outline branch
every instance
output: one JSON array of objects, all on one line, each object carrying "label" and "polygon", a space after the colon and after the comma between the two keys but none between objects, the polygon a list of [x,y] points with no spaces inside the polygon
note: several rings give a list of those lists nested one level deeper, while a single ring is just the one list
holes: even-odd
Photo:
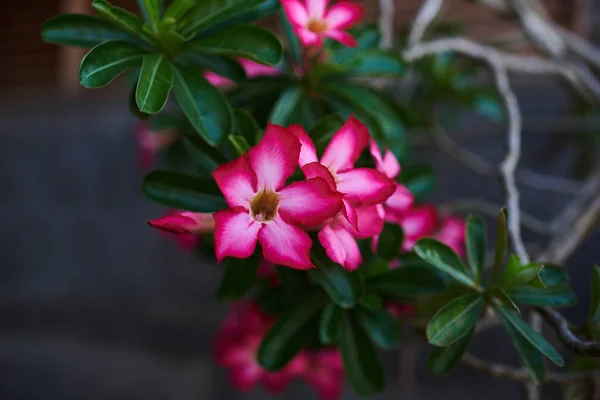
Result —
[{"label": "branch", "polygon": [[380,4],[379,27],[381,37],[380,44],[380,48],[385,49],[392,49],[394,45],[394,5],[393,0],[379,0]]},{"label": "branch", "polygon": [[423,38],[428,27],[429,27],[440,11],[443,4],[444,0],[426,0],[420,8],[414,21],[409,35],[408,46],[412,47],[418,44]]},{"label": "branch", "polygon": [[539,313],[556,331],[560,340],[568,349],[577,354],[584,356],[600,357],[600,342],[588,341],[584,341],[580,339],[570,330],[569,323],[558,311],[552,309],[540,308],[535,308]]}]

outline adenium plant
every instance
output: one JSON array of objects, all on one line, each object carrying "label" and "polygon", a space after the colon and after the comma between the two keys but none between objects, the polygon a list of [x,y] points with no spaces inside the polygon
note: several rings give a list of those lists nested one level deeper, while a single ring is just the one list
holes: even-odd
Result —
[{"label": "adenium plant", "polygon": [[[143,192],[169,209],[149,222],[150,226],[177,238],[183,248],[217,261],[224,273],[216,295],[233,304],[214,342],[216,362],[227,370],[233,387],[245,391],[260,385],[278,394],[293,380],[303,380],[324,400],[339,399],[345,379],[363,396],[383,390],[385,375],[379,352],[400,346],[400,325],[411,326],[434,346],[429,366],[437,374],[449,373],[467,350],[478,321],[489,312],[497,313],[535,381],[544,381],[543,356],[562,366],[562,357],[544,337],[530,328],[519,316],[521,306],[567,306],[576,300],[561,267],[523,262],[513,254],[506,263],[506,215],[500,212],[492,271],[486,273],[486,228],[482,218],[445,215],[424,200],[435,182],[429,167],[416,164],[409,154],[408,129],[430,125],[422,115],[411,116],[411,100],[427,111],[450,94],[494,117],[499,117],[493,96],[485,97],[485,107],[476,106],[487,92],[469,90],[468,74],[461,66],[451,67],[451,55],[418,66],[421,86],[407,103],[396,100],[387,90],[370,85],[369,77],[401,79],[407,67],[396,51],[378,49],[379,36],[375,28],[361,25],[365,9],[350,1],[308,0],[174,0],[165,6],[161,0],[138,0],[141,17],[101,0],[92,2],[97,15],[58,15],[44,24],[42,38],[51,43],[92,48],[81,61],[80,78],[83,87],[102,87],[126,71],[131,77],[130,109],[140,119],[135,129],[143,169],[160,167],[144,177]],[[273,13],[281,20],[285,39],[251,22]]]}]

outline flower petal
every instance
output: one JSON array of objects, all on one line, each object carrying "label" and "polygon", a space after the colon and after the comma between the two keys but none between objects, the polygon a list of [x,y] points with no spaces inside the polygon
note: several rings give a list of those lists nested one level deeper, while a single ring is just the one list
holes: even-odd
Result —
[{"label": "flower petal", "polygon": [[280,75],[281,73],[276,67],[272,67],[263,65],[257,62],[247,59],[237,59],[244,69],[248,77],[273,76]]},{"label": "flower petal", "polygon": [[204,74],[204,78],[211,84],[216,87],[226,87],[231,85],[234,83],[230,79],[226,78],[211,71],[206,71]]},{"label": "flower petal", "polygon": [[248,366],[239,367],[231,369],[229,373],[229,379],[231,384],[236,390],[244,392],[244,391],[248,391],[255,387],[256,385],[262,377],[264,372],[260,366],[256,365],[246,365]]},{"label": "flower petal", "polygon": [[410,250],[418,240],[424,237],[428,237],[434,234],[439,221],[439,217],[435,208],[433,205],[424,205],[414,207],[403,215],[400,222],[404,232],[405,236],[402,249],[406,251]]},{"label": "flower petal", "polygon": [[357,229],[348,224],[344,227],[355,237],[363,239],[369,238],[379,234],[383,231],[384,221],[383,216],[380,209],[381,205],[371,205],[367,206],[354,207],[357,218]]},{"label": "flower petal", "polygon": [[358,159],[360,155],[367,145],[369,140],[369,132],[365,125],[353,116],[351,116],[340,129],[335,133],[325,151],[320,162],[335,173],[339,171],[343,171],[352,168],[354,164]]},{"label": "flower petal", "polygon": [[258,239],[262,247],[264,258],[277,265],[282,265],[297,269],[309,269],[314,267],[310,259],[310,250],[312,246],[312,241],[306,232],[295,226],[288,224],[278,216],[272,221],[263,225],[258,234]]},{"label": "flower petal", "polygon": [[333,29],[345,29],[351,27],[359,22],[363,19],[365,11],[363,6],[350,2],[341,1],[333,5],[327,12],[325,19],[330,27]]},{"label": "flower petal", "polygon": [[464,219],[451,216],[443,220],[441,229],[437,233],[435,237],[443,243],[447,245],[460,255],[464,255],[465,251],[465,245],[466,225]]},{"label": "flower petal", "polygon": [[402,213],[408,210],[413,205],[414,201],[414,196],[405,186],[400,184],[396,182],[395,190],[391,197],[388,198],[385,203],[386,208],[395,213]]},{"label": "flower petal", "polygon": [[337,187],[338,191],[345,194],[345,199],[351,202],[357,202],[361,204],[368,205],[378,204],[386,201],[395,191],[395,182],[391,180],[381,173],[374,169],[364,168],[357,168],[338,174]]},{"label": "flower petal", "polygon": [[305,26],[308,20],[308,16],[306,8],[297,0],[282,0],[281,2],[284,8],[285,13],[289,20],[292,24],[301,26]]},{"label": "flower petal", "polygon": [[224,257],[228,256],[238,258],[246,258],[251,256],[255,249],[257,239],[261,224],[254,221],[247,211],[242,206],[230,209],[218,211],[213,215],[216,223],[214,236],[215,248],[215,253],[218,261],[221,262]]},{"label": "flower petal", "polygon": [[349,224],[352,228],[352,230],[357,231],[359,230],[358,223],[358,218],[356,208],[349,203],[345,198],[343,201],[343,207],[341,213],[345,219]]},{"label": "flower petal", "polygon": [[351,34],[341,30],[329,30],[325,32],[325,36],[326,36],[339,42],[348,47],[356,47],[358,44],[354,38]]},{"label": "flower petal", "polygon": [[377,144],[375,140],[371,140],[370,145],[370,152],[374,159],[376,164],[376,169],[384,174],[388,177],[392,179],[396,178],[400,172],[400,165],[397,159],[392,152],[387,148],[383,157]]},{"label": "flower petal", "polygon": [[319,35],[305,28],[296,28],[295,31],[304,46],[308,47],[313,46],[317,47],[320,46],[322,41]]},{"label": "flower petal", "polygon": [[336,183],[334,178],[328,168],[317,162],[312,162],[307,164],[302,167],[302,171],[307,179],[316,178],[318,177],[324,179],[329,185],[332,190],[336,191]]},{"label": "flower petal", "polygon": [[308,383],[317,393],[321,400],[339,400],[341,397],[343,389],[343,375],[334,371],[326,370],[317,370],[306,377]]},{"label": "flower petal", "polygon": [[176,234],[193,234],[208,233],[214,231],[214,219],[212,214],[187,212],[176,212],[176,213],[160,218],[149,221],[148,224],[153,227],[159,229]]},{"label": "flower petal", "polygon": [[295,182],[280,190],[279,193],[279,207],[278,212],[285,221],[292,224],[306,226],[315,226],[324,223],[326,219],[330,218],[337,214],[342,208],[342,201],[343,195],[336,191],[332,191],[328,183],[322,178],[317,177],[305,181]]},{"label": "flower petal", "polygon": [[296,136],[288,129],[269,123],[266,130],[265,134],[258,144],[250,149],[248,153],[248,157],[249,163],[257,178],[257,188],[260,190],[264,189],[276,191],[284,186],[286,179],[292,175],[297,167],[301,146],[300,142]]},{"label": "flower petal", "polygon": [[268,392],[274,394],[280,393],[286,389],[290,382],[292,378],[286,371],[269,372],[265,371],[262,379],[263,385]]},{"label": "flower petal", "polygon": [[250,200],[257,191],[257,179],[255,174],[252,170],[246,156],[243,155],[228,163],[220,165],[215,170],[212,175],[224,196],[229,206],[234,207],[242,206],[248,209]]},{"label": "flower petal", "polygon": [[328,4],[330,0],[306,0],[307,10],[309,18],[321,19],[325,15],[325,11]]},{"label": "flower petal", "polygon": [[290,125],[287,129],[295,135],[301,143],[301,147],[299,159],[299,166],[302,167],[310,163],[317,162],[318,160],[315,146],[312,140],[303,127],[295,124],[296,125]]},{"label": "flower petal", "polygon": [[328,256],[331,260],[341,265],[345,268],[351,271],[355,269],[361,264],[362,260],[361,254],[355,239],[346,229],[333,227],[331,225],[327,225],[318,233],[318,237]]}]

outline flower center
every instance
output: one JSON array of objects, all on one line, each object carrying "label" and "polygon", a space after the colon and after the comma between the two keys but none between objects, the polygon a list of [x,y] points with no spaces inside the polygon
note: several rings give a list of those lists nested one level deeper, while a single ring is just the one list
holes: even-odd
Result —
[{"label": "flower center", "polygon": [[250,212],[255,221],[260,222],[267,222],[271,221],[276,217],[279,203],[279,195],[272,191],[264,189],[254,195],[250,202]]},{"label": "flower center", "polygon": [[307,24],[307,28],[312,32],[318,34],[324,33],[327,29],[327,22],[321,19],[310,19]]}]

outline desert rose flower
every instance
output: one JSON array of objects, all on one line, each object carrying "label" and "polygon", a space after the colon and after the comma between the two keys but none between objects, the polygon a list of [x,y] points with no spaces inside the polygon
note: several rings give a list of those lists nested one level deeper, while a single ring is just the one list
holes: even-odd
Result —
[{"label": "desert rose flower", "polygon": [[453,216],[449,216],[444,219],[440,229],[435,236],[436,239],[453,249],[458,255],[462,257],[465,255],[466,225],[464,219]]},{"label": "desert rose flower", "polygon": [[332,190],[325,179],[318,177],[285,185],[286,180],[293,174],[297,166],[300,153],[300,142],[290,130],[270,123],[265,134],[258,145],[253,147],[245,154],[233,161],[218,167],[212,174],[230,208],[215,213],[215,255],[220,262],[224,257],[246,258],[253,254],[257,241],[261,244],[263,257],[272,263],[298,269],[306,269],[314,267],[309,257],[312,241],[309,236],[302,228],[319,225],[338,213],[342,206],[342,194]]},{"label": "desert rose flower", "polygon": [[281,0],[283,6],[286,14],[294,29],[304,46],[320,46],[325,38],[330,38],[340,42],[346,46],[355,47],[357,44],[352,35],[345,31],[359,22],[364,17],[364,8],[356,4],[349,1],[341,1],[336,3],[329,7],[330,0]]},{"label": "desert rose flower", "polygon": [[[374,140],[371,140],[370,147],[370,152],[375,161],[377,170],[384,174],[391,179],[396,179],[401,170],[400,164],[392,152],[388,148],[382,156],[381,152],[377,144]],[[392,214],[399,215],[409,209],[414,202],[414,195],[403,185],[395,181],[395,190],[392,196],[387,199],[384,204],[384,209],[387,214]]]},{"label": "desert rose flower", "polygon": [[402,227],[405,235],[402,250],[407,251],[411,250],[416,242],[420,239],[426,237],[432,237],[436,232],[439,222],[439,216],[434,206],[430,204],[421,205],[415,206],[403,214],[398,221]]},{"label": "desert rose flower", "polygon": [[[282,74],[277,68],[263,65],[254,61],[246,59],[238,59],[239,62],[245,70],[247,77],[251,78],[263,76],[274,76]],[[213,86],[220,87],[224,87],[232,85],[234,82],[229,79],[210,71],[206,71],[204,76]]]},{"label": "desert rose flower", "polygon": [[136,139],[138,144],[140,165],[143,170],[148,170],[154,166],[160,150],[166,148],[178,139],[179,134],[172,130],[153,131],[148,123],[140,121],[137,121],[135,127]]},{"label": "desert rose flower", "polygon": [[324,348],[312,351],[307,356],[307,366],[305,376],[308,385],[314,389],[322,400],[338,400],[341,396],[343,388],[344,378],[344,371],[341,357],[337,349]]},{"label": "desert rose flower", "polygon": [[185,211],[178,211],[160,218],[149,221],[148,224],[153,227],[164,231],[176,234],[196,234],[196,235],[213,232],[215,227],[215,221],[212,214],[204,213],[197,213]]}]

